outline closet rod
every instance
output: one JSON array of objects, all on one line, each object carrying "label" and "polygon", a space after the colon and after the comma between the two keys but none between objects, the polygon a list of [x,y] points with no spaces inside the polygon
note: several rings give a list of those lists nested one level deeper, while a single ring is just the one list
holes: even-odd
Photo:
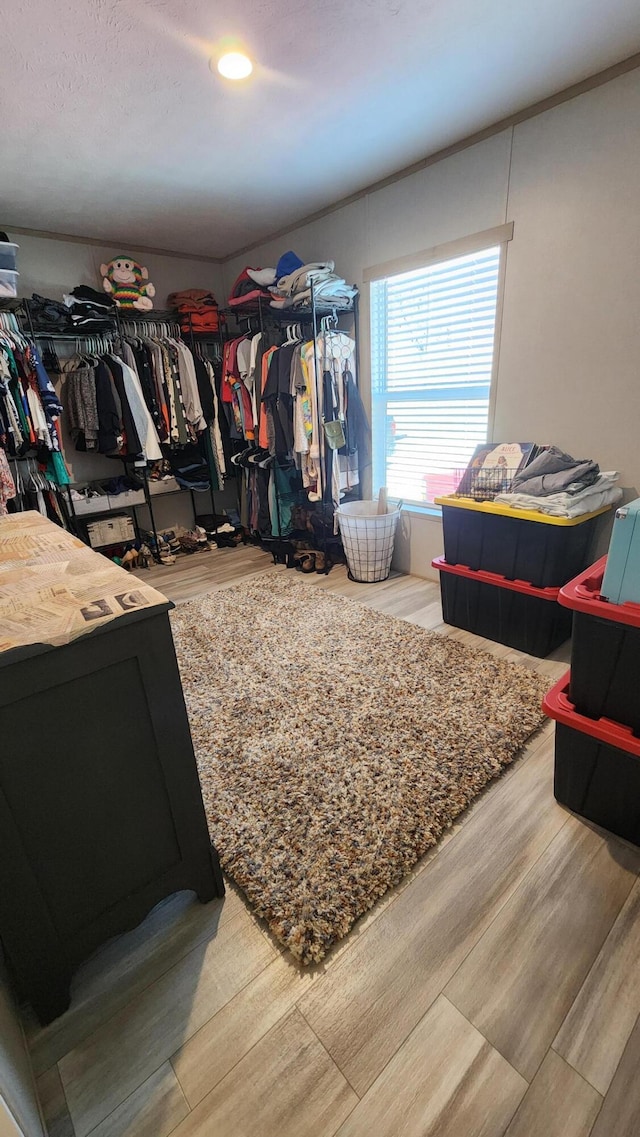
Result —
[{"label": "closet rod", "polygon": [[38,340],[49,339],[59,341],[66,341],[70,342],[78,340],[82,340],[106,338],[119,338],[118,333],[115,329],[101,330],[102,331],[64,332],[29,331],[29,335],[34,339]]}]

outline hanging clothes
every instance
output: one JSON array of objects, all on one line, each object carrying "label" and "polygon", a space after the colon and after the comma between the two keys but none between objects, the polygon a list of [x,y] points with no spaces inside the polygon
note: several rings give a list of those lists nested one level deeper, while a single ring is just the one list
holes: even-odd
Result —
[{"label": "hanging clothes", "polygon": [[52,453],[46,465],[34,457],[17,458],[8,464],[10,477],[13,486],[6,486],[6,480],[1,473],[7,460],[5,452],[0,449],[0,514],[18,512],[26,510],[35,510],[67,530],[71,529],[69,504],[66,492],[57,479],[57,471],[51,461]]},{"label": "hanging clothes", "polygon": [[4,449],[0,448],[0,515],[5,515],[8,513],[7,502],[16,497],[16,487],[6,453]]},{"label": "hanging clothes", "polygon": [[210,465],[216,485],[220,485],[226,473],[226,461],[220,425],[213,426],[218,418],[219,397],[214,370],[205,360],[198,360],[179,337],[138,335],[136,330],[125,336],[118,351],[112,350],[96,358],[75,355],[63,367],[63,398],[71,436],[77,449],[92,450],[111,456],[157,462],[163,459],[162,445],[179,449],[196,443],[204,430],[211,433]]},{"label": "hanging clothes", "polygon": [[232,437],[252,441],[255,437],[256,424],[254,416],[254,406],[247,383],[248,369],[250,363],[251,345],[248,337],[244,336],[229,341],[224,345],[223,360],[222,403],[227,415]]},{"label": "hanging clothes", "polygon": [[[59,420],[62,406],[42,362],[38,349],[22,334],[14,317],[9,313],[2,313],[0,320],[0,446],[10,457],[19,457],[28,453],[35,453],[43,466],[49,463],[59,485],[69,484],[69,476],[61,452]],[[55,454],[55,460],[48,458]]]},{"label": "hanging clothes", "polygon": [[140,335],[140,321],[133,320],[131,333],[126,335],[123,350],[127,363],[138,375],[144,399],[156,427],[163,457],[168,460],[180,483],[191,488],[216,490],[222,487],[229,472],[228,461],[229,432],[221,408],[222,369],[205,356],[202,348],[191,350],[180,337],[179,331],[175,326],[150,324],[144,335]]},{"label": "hanging clothes", "polygon": [[[355,341],[343,331],[326,330],[301,347],[301,364],[292,370],[292,382],[302,406],[294,412],[296,453],[299,457],[305,483],[309,488],[309,495],[314,501],[323,498],[337,507],[345,493],[353,491],[361,482],[363,469],[370,463],[370,431],[355,379]],[[327,442],[324,423],[340,422],[345,438],[345,445],[335,451]]]},{"label": "hanging clothes", "polygon": [[282,346],[273,353],[269,365],[266,383],[262,392],[262,401],[272,424],[268,434],[271,440],[270,452],[283,457],[292,457],[294,440],[293,419],[293,405],[291,391],[291,371],[293,355],[298,351],[298,345],[293,343]]},{"label": "hanging clothes", "polygon": [[63,364],[63,373],[67,378],[65,391],[66,399],[66,406],[71,437],[75,444],[75,448],[80,451],[98,450],[99,434],[99,423],[97,403],[95,369],[89,362],[76,354]]},{"label": "hanging clothes", "polygon": [[[322,328],[314,338],[304,338],[298,325],[237,337],[224,347],[222,399],[233,435],[247,447],[231,459],[241,473],[241,519],[260,539],[285,537],[295,529],[303,505],[320,512],[331,519],[344,495],[357,489],[369,451],[368,426],[355,380],[355,341],[344,332]],[[327,442],[325,424],[335,424],[330,434],[337,449]]]}]

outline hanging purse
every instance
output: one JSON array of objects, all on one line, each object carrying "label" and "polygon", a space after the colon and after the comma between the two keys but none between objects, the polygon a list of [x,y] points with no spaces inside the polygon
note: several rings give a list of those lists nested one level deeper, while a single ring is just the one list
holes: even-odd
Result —
[{"label": "hanging purse", "polygon": [[346,440],[343,423],[340,419],[327,422],[323,422],[323,428],[328,445],[334,450],[338,450],[345,446]]},{"label": "hanging purse", "polygon": [[336,361],[331,359],[331,370],[325,369],[325,377],[330,377],[332,393],[331,404],[331,409],[335,415],[338,410],[338,417],[326,422],[323,416],[323,428],[326,440],[330,448],[334,450],[340,450],[345,444],[346,440],[342,418],[339,413],[340,403],[337,394],[337,385],[335,371]]}]

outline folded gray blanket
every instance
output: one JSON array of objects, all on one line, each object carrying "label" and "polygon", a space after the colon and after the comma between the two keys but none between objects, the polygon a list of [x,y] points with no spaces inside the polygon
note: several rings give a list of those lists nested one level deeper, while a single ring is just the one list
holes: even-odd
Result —
[{"label": "folded gray blanket", "polygon": [[559,492],[576,493],[595,482],[600,473],[599,465],[591,460],[576,459],[552,445],[540,454],[514,478],[511,487],[512,494],[518,492],[540,497],[544,497]]}]

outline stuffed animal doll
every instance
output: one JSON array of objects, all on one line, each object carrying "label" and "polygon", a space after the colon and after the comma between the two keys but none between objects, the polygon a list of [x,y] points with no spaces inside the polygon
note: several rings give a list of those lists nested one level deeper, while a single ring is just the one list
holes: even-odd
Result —
[{"label": "stuffed animal doll", "polygon": [[118,306],[124,309],[134,308],[143,311],[153,308],[152,298],[155,294],[155,286],[148,281],[148,269],[142,266],[131,257],[123,254],[114,258],[107,264],[101,264],[100,271],[103,281],[103,287],[105,292],[112,296]]}]

